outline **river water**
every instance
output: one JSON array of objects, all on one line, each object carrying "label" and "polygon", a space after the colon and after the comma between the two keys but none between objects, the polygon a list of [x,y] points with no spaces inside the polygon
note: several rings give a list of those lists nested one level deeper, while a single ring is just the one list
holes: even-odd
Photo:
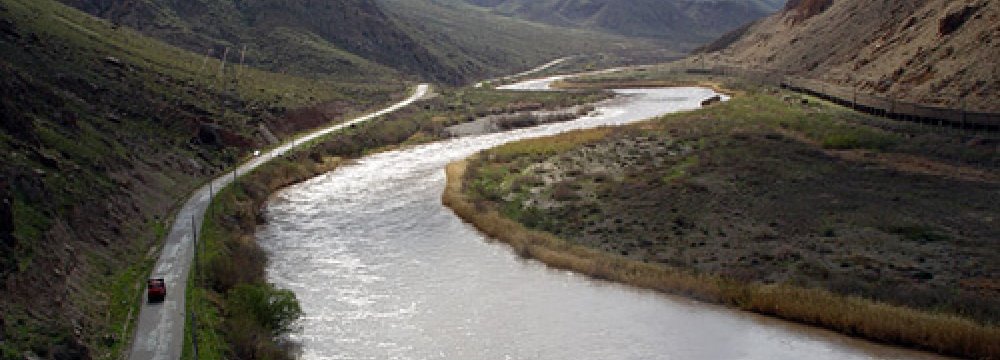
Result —
[{"label": "river water", "polygon": [[[622,90],[623,97],[598,108],[599,115],[568,122],[481,136],[460,138],[375,155],[276,193],[267,206],[267,224],[260,227],[257,238],[270,254],[269,280],[296,293],[305,311],[301,332],[292,336],[302,344],[304,359],[932,359],[931,355],[878,345],[765,317],[588,278],[569,272],[550,269],[535,261],[520,259],[507,246],[490,241],[441,205],[445,164],[506,142],[595,126],[623,124],[667,113],[698,108],[702,100],[715,94],[710,90],[698,88]],[[519,89],[546,88],[547,80],[512,86]]]}]

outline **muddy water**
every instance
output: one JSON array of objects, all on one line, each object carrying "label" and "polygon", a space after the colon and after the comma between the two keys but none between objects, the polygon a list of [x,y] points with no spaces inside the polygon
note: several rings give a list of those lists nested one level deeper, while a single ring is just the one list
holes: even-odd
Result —
[{"label": "muddy water", "polygon": [[[270,253],[269,280],[296,293],[306,313],[301,332],[293,337],[302,343],[304,359],[871,359],[933,358],[927,355],[873,344],[772,319],[586,278],[516,257],[506,246],[489,241],[442,206],[440,198],[445,182],[444,167],[448,163],[505,142],[581,128],[627,123],[665,113],[697,108],[700,101],[714,94],[710,90],[691,88],[621,91],[627,96],[598,109],[600,115],[571,122],[474,137],[461,138],[372,156],[278,193],[268,205],[268,224],[258,229],[259,240]],[[545,82],[521,86],[525,88],[545,87]]]}]

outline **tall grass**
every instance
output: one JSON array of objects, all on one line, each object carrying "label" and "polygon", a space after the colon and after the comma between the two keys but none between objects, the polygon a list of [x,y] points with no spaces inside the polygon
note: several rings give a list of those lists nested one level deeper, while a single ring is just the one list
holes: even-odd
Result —
[{"label": "tall grass", "polygon": [[567,132],[564,136],[554,137],[548,137],[536,139],[531,139],[505,144],[490,150],[490,154],[502,159],[525,155],[536,156],[548,156],[558,154],[569,150],[583,143],[600,140],[605,138],[615,130],[609,127],[603,127],[601,128]]},{"label": "tall grass", "polygon": [[475,205],[463,190],[463,179],[469,165],[469,161],[460,161],[447,166],[447,184],[442,201],[460,217],[487,235],[507,243],[521,256],[536,259],[552,267],[578,272],[593,277],[673,294],[688,296],[703,301],[731,306],[741,309],[826,328],[850,335],[886,343],[913,347],[956,356],[990,359],[1000,358],[1000,329],[953,316],[926,312],[882,303],[867,299],[834,294],[825,290],[803,288],[787,285],[769,285],[739,282],[713,275],[697,274],[673,268],[631,260],[568,242],[551,234],[529,229],[489,208]]}]

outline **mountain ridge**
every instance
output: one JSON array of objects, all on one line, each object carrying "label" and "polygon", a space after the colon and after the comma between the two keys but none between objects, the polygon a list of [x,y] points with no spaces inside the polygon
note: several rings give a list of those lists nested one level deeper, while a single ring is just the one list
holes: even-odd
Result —
[{"label": "mountain ridge", "polygon": [[852,0],[797,0],[790,2],[783,11],[761,20],[746,29],[706,48],[710,52],[704,56],[710,62],[760,70],[776,71],[820,80],[836,85],[856,88],[859,92],[921,104],[979,111],[1000,112],[1000,80],[997,76],[1000,71],[1000,26],[1000,2],[993,0],[970,0],[954,1],[934,0],[918,3],[903,3],[885,0],[868,1]]},{"label": "mountain ridge", "polygon": [[[613,48],[607,42],[623,43],[631,41],[602,34],[567,29],[487,15],[471,5],[423,0],[344,0],[328,1],[300,0],[282,1],[270,0],[177,2],[164,0],[60,0],[65,3],[89,13],[139,30],[145,34],[197,53],[209,51],[213,57],[222,58],[225,48],[230,48],[230,62],[248,44],[246,63],[268,70],[303,75],[324,75],[359,78],[384,75],[417,77],[441,83],[458,84],[515,70],[570,54]],[[513,42],[504,40],[512,37],[523,39],[535,36],[534,42]],[[478,23],[467,23],[466,17],[478,18]]]}]

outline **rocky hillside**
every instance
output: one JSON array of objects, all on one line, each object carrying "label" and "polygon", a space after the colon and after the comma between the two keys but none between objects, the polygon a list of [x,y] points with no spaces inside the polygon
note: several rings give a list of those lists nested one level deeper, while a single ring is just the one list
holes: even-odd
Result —
[{"label": "rocky hillside", "polygon": [[0,359],[24,359],[24,354],[51,359],[111,358],[122,350],[129,335],[127,319],[139,300],[139,280],[146,275],[157,252],[151,248],[166,227],[170,213],[195,186],[252,151],[274,140],[337,118],[343,111],[381,105],[403,94],[402,84],[340,82],[314,80],[229,66],[220,72],[220,63],[157,41],[50,0],[2,0],[0,8],[0,242]]},{"label": "rocky hillside", "polygon": [[563,26],[574,26],[624,35],[666,40],[679,49],[687,49],[692,45],[709,41],[728,31],[778,10],[785,0],[568,0],[464,0],[477,5],[490,8],[501,14]]},{"label": "rocky hillside", "polygon": [[793,0],[781,11],[714,45],[715,52],[708,55],[714,61],[750,68],[780,71],[824,80],[829,83],[858,88],[860,92],[892,97],[906,101],[983,111],[1000,111],[1000,61],[1000,0],[939,0],[917,1],[869,0]]}]

